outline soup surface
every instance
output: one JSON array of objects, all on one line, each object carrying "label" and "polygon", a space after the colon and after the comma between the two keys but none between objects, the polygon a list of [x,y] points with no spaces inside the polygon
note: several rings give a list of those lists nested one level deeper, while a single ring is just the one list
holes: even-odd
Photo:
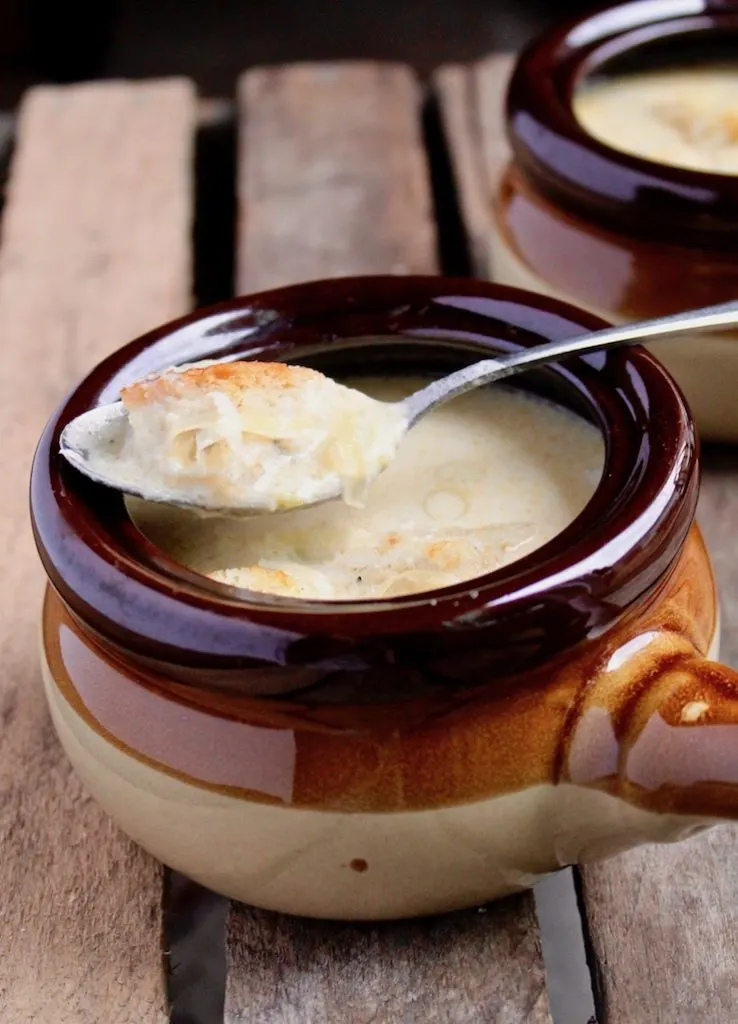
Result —
[{"label": "soup surface", "polygon": [[[436,589],[488,573],[535,550],[565,528],[585,506],[601,479],[605,448],[599,430],[570,411],[523,392],[497,386],[468,393],[431,412],[409,432],[392,463],[372,485],[365,506],[357,509],[337,500],[310,508],[243,519],[203,518],[181,509],[129,499],[130,512],[142,532],[180,563],[233,587],[309,599],[349,600],[386,597]],[[395,401],[427,384],[427,380],[406,378],[386,380],[364,378],[346,382],[380,400]]]},{"label": "soup surface", "polygon": [[657,70],[592,81],[579,90],[574,98],[574,110],[583,127],[594,137],[616,149],[657,162],[699,171],[738,175],[738,66],[711,66]]}]

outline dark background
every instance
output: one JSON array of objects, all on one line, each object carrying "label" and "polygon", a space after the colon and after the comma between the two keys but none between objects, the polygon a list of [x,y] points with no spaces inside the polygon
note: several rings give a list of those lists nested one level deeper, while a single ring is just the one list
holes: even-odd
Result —
[{"label": "dark background", "polygon": [[203,96],[232,96],[237,73],[254,64],[345,58],[395,59],[410,63],[423,75],[444,62],[470,60],[495,50],[516,49],[549,23],[592,6],[587,0],[401,0],[229,0],[59,0],[0,0],[0,109],[13,109],[26,86],[43,81],[66,81],[102,77],[148,77],[181,73],[194,79]]}]

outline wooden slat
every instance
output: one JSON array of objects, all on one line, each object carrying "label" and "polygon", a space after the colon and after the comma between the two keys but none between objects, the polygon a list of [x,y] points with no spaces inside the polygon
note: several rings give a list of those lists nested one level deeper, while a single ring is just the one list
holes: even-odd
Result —
[{"label": "wooden slat", "polygon": [[376,925],[346,925],[285,918],[262,912],[236,910],[231,924],[226,1024],[396,1024],[407,1021],[425,1024],[478,1024],[485,1021],[512,1024],[551,1024],[534,920],[527,900],[508,900],[496,905],[421,921]]},{"label": "wooden slat", "polygon": [[[598,971],[603,1024],[629,1024],[634,1021],[670,1024],[699,1024],[734,1019],[738,996],[738,945],[734,939],[738,926],[738,829],[728,825],[684,844],[641,849],[581,871],[587,921]],[[509,157],[503,132],[504,83],[512,58],[498,55],[473,68],[449,67],[438,73],[436,83],[476,274],[495,277],[491,256],[492,198],[499,176]],[[723,657],[738,666],[738,550],[735,543],[735,525],[738,514],[738,457],[707,453],[699,516],[716,565],[723,609]]]},{"label": "wooden slat", "polygon": [[738,1002],[738,952],[735,945],[738,922],[735,894],[738,881],[738,844],[734,827],[726,826],[683,844],[665,848],[654,846],[631,851],[613,861],[594,865],[583,871],[583,893],[598,978],[599,1024],[629,1024],[638,1020],[653,1024],[715,1024],[734,1021]]},{"label": "wooden slat", "polygon": [[188,83],[173,80],[143,85],[121,84],[36,89],[22,106],[0,249],[0,421],[3,439],[3,495],[0,507],[0,648],[3,671],[0,677],[0,790],[0,881],[2,924],[0,928],[0,1019],[9,1024],[163,1024],[166,1016],[161,938],[161,869],[122,835],[80,788],[54,736],[43,698],[37,656],[42,577],[27,522],[27,483],[32,453],[44,424],[68,387],[103,355],[140,332],[186,310],[190,302],[191,151],[195,99]]},{"label": "wooden slat", "polygon": [[[421,137],[417,85],[407,70],[395,66],[338,65],[249,72],[241,83],[240,254],[237,281],[242,292],[303,278],[377,272],[435,272],[436,264],[429,186]],[[233,908],[228,938],[227,1024],[305,1024],[418,1021],[431,1022],[550,1022],[538,936],[530,898],[526,896],[485,908],[430,921],[369,926],[302,921],[243,907]]]},{"label": "wooden slat", "polygon": [[251,291],[326,276],[380,273],[419,273],[433,271],[435,263],[431,200],[419,131],[417,86],[406,68],[391,65],[302,65],[286,69],[257,69],[245,75],[240,84],[241,119],[239,181],[241,212],[237,286]]}]

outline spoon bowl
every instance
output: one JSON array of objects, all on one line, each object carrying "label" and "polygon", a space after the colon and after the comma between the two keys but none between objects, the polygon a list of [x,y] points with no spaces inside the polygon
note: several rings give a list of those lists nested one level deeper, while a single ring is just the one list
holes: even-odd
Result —
[{"label": "spoon bowl", "polygon": [[273,514],[289,511],[296,507],[307,508],[334,499],[340,495],[334,487],[327,486],[325,493],[308,502],[299,502],[294,505],[283,502],[276,508],[266,498],[260,505],[251,494],[244,504],[233,503],[226,505],[208,499],[207,494],[195,499],[162,487],[157,487],[149,481],[143,482],[125,474],[125,462],[114,477],[102,468],[104,464],[99,455],[116,455],[122,451],[131,431],[127,408],[119,401],[94,408],[70,421],[61,433],[59,445],[60,454],[75,468],[95,482],[122,492],[127,495],[148,501],[166,504],[192,511],[202,516],[225,516],[231,518],[246,518],[267,513]]}]

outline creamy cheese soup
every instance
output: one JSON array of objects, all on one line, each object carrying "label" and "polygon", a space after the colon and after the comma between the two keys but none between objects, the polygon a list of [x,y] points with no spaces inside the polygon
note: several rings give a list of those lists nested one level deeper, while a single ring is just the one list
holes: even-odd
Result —
[{"label": "creamy cheese soup", "polygon": [[[390,466],[371,484],[364,507],[350,507],[340,500],[309,508],[244,519],[203,518],[183,509],[129,499],[130,512],[142,532],[175,559],[194,570],[235,587],[308,599],[346,600],[387,597],[444,587],[494,570],[535,550],[564,529],[586,505],[600,480],[605,452],[601,434],[596,428],[570,411],[520,391],[497,386],[465,394],[430,412],[405,438]],[[347,382],[374,398],[393,402],[425,385],[426,379],[365,379]]]},{"label": "creamy cheese soup", "polygon": [[593,81],[580,89],[574,97],[574,110],[579,121],[591,135],[615,149],[661,163],[706,172],[738,174],[738,65],[656,70]]}]

